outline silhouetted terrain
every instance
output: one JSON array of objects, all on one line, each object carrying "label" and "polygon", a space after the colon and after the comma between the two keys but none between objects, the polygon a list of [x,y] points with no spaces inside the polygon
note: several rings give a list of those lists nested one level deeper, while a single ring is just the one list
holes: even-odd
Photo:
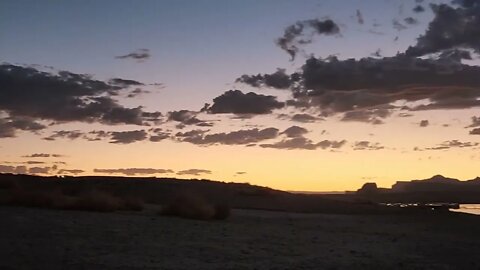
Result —
[{"label": "silhouetted terrain", "polygon": [[[163,205],[168,203],[180,193],[185,192],[196,194],[208,199],[212,204],[224,204],[236,208],[312,213],[362,214],[372,214],[395,213],[400,210],[368,203],[340,200],[322,195],[306,194],[296,194],[243,183],[228,183],[206,180],[182,180],[170,178],[138,178],[98,176],[84,177],[47,177],[24,175],[0,174],[0,186],[4,187],[0,197],[0,202],[8,200],[8,196],[15,197],[15,189],[30,192],[48,192],[54,192],[64,197],[80,196],[94,192],[102,194],[108,194],[116,198],[130,201],[134,199],[140,200],[146,203]],[[72,208],[69,206],[53,207],[49,208]],[[37,202],[27,204],[19,204],[25,206],[31,206]],[[122,202],[117,210],[122,210]],[[54,201],[59,196],[55,196],[52,200]],[[14,199],[12,205],[16,204]]]},{"label": "silhouetted terrain", "polygon": [[356,192],[345,195],[347,197],[361,199],[367,199],[374,202],[398,202],[411,203],[415,202],[428,203],[440,202],[463,203],[480,203],[480,177],[474,179],[465,181],[461,181],[457,179],[449,178],[440,175],[436,175],[431,178],[422,180],[403,181],[399,181],[394,184],[391,189],[377,188],[376,183],[368,183]]}]

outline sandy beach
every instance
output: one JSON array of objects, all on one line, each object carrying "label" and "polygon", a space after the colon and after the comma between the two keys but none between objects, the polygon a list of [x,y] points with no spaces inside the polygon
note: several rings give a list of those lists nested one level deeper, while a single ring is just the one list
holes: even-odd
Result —
[{"label": "sandy beach", "polygon": [[7,269],[480,269],[478,258],[480,251],[480,217],[462,214],[400,215],[347,215],[301,214],[252,210],[233,210],[232,216],[226,221],[199,221],[160,216],[155,214],[155,206],[150,206],[141,212],[121,212],[107,213],[77,212],[16,207],[0,207],[1,222],[0,239],[0,269]]}]

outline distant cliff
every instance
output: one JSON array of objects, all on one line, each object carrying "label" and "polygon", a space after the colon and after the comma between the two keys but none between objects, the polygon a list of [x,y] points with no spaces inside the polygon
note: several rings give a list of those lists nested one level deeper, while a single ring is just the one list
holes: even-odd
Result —
[{"label": "distant cliff", "polygon": [[444,202],[467,203],[480,203],[480,176],[474,179],[463,181],[457,179],[445,177],[441,175],[436,175],[430,178],[421,180],[401,181],[396,182],[390,189],[378,188],[375,183],[367,183],[355,192],[349,194],[355,198],[375,202]]}]

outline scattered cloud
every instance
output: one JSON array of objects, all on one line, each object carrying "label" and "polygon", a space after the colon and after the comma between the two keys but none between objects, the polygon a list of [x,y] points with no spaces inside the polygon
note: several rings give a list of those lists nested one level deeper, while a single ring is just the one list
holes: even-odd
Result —
[{"label": "scattered cloud", "polygon": [[302,136],[308,133],[308,130],[302,127],[296,126],[291,126],[281,133],[279,134],[283,134],[290,138],[304,137]]},{"label": "scattered cloud", "polygon": [[28,117],[29,121],[27,127],[41,129],[43,125],[33,124],[33,120],[52,120],[60,123],[76,121],[89,123],[96,122],[107,124],[129,124],[140,125],[144,124],[143,111],[141,107],[133,108],[125,108],[112,98],[118,94],[129,89],[131,84],[141,84],[135,81],[116,78],[107,82],[93,79],[90,75],[73,73],[66,71],[61,71],[57,73],[50,73],[41,71],[34,68],[7,64],[0,64],[0,71],[0,111],[6,112],[11,117]]},{"label": "scattered cloud", "polygon": [[111,143],[120,144],[128,144],[147,139],[147,132],[143,130],[135,130],[133,131],[112,132],[111,133],[111,139],[112,139]]},{"label": "scattered cloud", "polygon": [[441,52],[446,50],[462,48],[473,49],[476,53],[480,53],[480,4],[476,1],[456,1],[460,6],[456,8],[446,4],[431,4],[435,17],[429,24],[427,31],[417,39],[417,43],[407,49],[406,54],[410,56],[421,56]]},{"label": "scattered cloud", "polygon": [[380,144],[379,142],[374,143],[369,141],[359,141],[354,143],[353,148],[355,150],[381,150],[386,148]]},{"label": "scattered cloud", "polygon": [[421,120],[419,124],[420,127],[425,127],[429,126],[429,121],[427,120]]},{"label": "scattered cloud", "polygon": [[149,49],[139,49],[135,51],[124,55],[117,56],[114,58],[119,59],[131,59],[139,61],[137,62],[142,62],[150,58],[151,56]]},{"label": "scattered cloud", "polygon": [[238,90],[230,90],[219,96],[214,99],[212,105],[207,107],[206,109],[209,113],[216,114],[230,113],[237,114],[267,114],[272,112],[273,110],[283,108],[285,103],[277,101],[276,97],[267,95],[258,94],[251,92],[245,94]]},{"label": "scattered cloud", "polygon": [[189,169],[185,170],[182,170],[177,172],[176,174],[179,175],[190,175],[197,176],[205,174],[211,174],[212,172],[213,171],[202,169]]},{"label": "scattered cloud", "polygon": [[164,169],[144,168],[120,168],[116,169],[94,169],[94,173],[105,174],[120,174],[128,176],[143,175],[163,174],[170,173],[174,173],[174,171],[169,169]]},{"label": "scattered cloud", "polygon": [[233,145],[246,145],[270,139],[276,138],[279,134],[279,130],[275,128],[267,128],[263,129],[253,128],[255,129],[240,130],[220,133],[206,134],[207,131],[199,130],[193,130],[185,133],[180,132],[175,135],[176,139],[183,142],[188,142],[193,144],[202,145],[212,145],[216,144]]},{"label": "scattered cloud", "polygon": [[306,44],[312,43],[314,35],[335,35],[340,33],[340,28],[333,20],[329,19],[323,20],[316,19],[307,20],[299,21],[287,27],[284,31],[283,36],[277,39],[276,43],[279,47],[290,55],[293,61],[300,50],[300,47]]}]

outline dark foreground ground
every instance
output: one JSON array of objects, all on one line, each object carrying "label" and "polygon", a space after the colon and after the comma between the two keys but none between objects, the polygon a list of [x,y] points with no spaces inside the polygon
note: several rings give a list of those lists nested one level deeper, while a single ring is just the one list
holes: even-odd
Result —
[{"label": "dark foreground ground", "polygon": [[393,216],[302,214],[248,210],[234,210],[230,219],[226,221],[198,221],[158,216],[154,214],[155,209],[149,208],[140,213],[119,212],[113,213],[97,213],[14,207],[0,207],[0,269],[480,269],[480,217],[460,214],[403,215]]}]

